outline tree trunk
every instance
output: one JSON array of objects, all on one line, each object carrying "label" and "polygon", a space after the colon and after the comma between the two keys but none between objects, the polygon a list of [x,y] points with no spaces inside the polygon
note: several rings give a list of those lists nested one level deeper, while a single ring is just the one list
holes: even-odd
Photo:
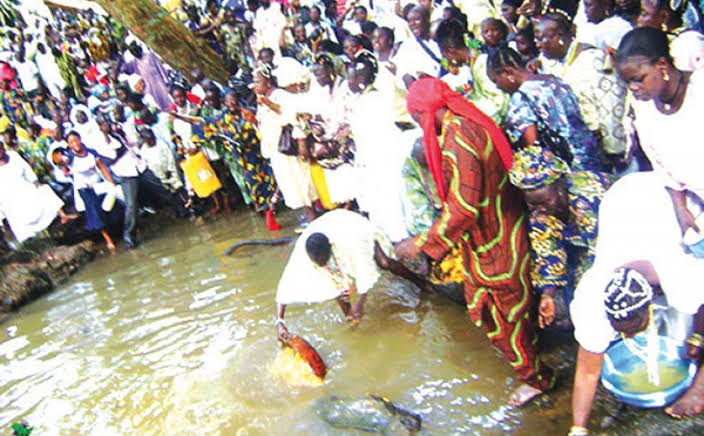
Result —
[{"label": "tree trunk", "polygon": [[153,0],[96,0],[111,16],[131,31],[144,42],[168,64],[188,77],[192,69],[199,68],[206,76],[223,84],[227,83],[229,75],[224,66],[224,60],[209,46],[179,22]]}]

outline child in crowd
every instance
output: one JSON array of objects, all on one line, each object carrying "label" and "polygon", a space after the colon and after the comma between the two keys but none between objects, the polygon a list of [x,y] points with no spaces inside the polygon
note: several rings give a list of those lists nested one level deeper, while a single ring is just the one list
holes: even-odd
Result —
[{"label": "child in crowd", "polygon": [[484,51],[490,55],[498,48],[507,44],[508,28],[501,20],[493,18],[488,18],[481,22],[481,38],[484,44]]}]

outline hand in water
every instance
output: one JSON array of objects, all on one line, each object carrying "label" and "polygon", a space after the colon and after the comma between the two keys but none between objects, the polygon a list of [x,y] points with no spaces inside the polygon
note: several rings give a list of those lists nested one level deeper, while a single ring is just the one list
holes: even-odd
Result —
[{"label": "hand in water", "polygon": [[549,296],[542,296],[539,307],[539,327],[544,328],[550,325],[554,321],[555,315],[555,302],[553,297]]}]

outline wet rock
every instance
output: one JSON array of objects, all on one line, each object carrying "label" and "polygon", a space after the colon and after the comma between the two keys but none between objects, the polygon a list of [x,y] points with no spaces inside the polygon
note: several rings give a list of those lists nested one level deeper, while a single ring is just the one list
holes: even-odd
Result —
[{"label": "wet rock", "polygon": [[409,435],[414,434],[421,429],[421,418],[417,415],[395,405],[388,399],[372,395],[366,397],[356,398],[340,397],[333,395],[321,398],[314,403],[314,412],[334,428],[353,428],[385,435]]}]

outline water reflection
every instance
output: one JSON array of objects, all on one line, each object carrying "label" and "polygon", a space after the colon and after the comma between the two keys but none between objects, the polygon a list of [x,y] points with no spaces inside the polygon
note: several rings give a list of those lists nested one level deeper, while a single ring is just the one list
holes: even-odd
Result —
[{"label": "water reflection", "polygon": [[[508,392],[515,382],[511,370],[478,329],[471,325],[461,307],[436,297],[419,297],[412,285],[384,276],[370,295],[364,320],[357,328],[349,328],[334,302],[316,305],[289,306],[287,313],[288,328],[304,337],[320,352],[330,370],[322,387],[299,386],[273,376],[270,367],[280,353],[273,324],[275,288],[292,246],[246,248],[233,257],[222,257],[223,251],[242,238],[272,237],[258,217],[241,212],[198,227],[182,222],[154,235],[140,249],[100,259],[82,270],[69,284],[25,308],[1,328],[4,335],[0,344],[0,429],[23,417],[36,428],[36,434],[109,434],[363,435],[367,432],[332,429],[315,415],[310,406],[317,398],[329,394],[353,397],[377,392],[422,415],[425,434],[546,434],[546,427],[529,409],[517,410],[503,405]],[[555,426],[566,428],[567,410]],[[281,217],[285,225],[296,219],[292,214]]]}]

